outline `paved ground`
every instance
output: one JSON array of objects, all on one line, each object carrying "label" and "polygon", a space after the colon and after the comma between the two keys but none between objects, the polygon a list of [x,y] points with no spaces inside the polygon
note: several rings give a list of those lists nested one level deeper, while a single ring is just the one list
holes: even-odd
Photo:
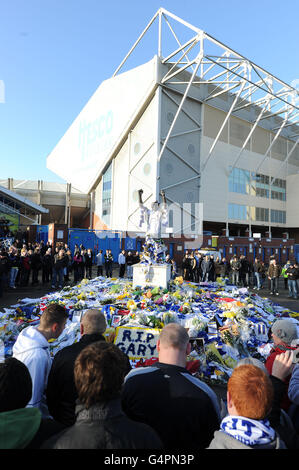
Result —
[{"label": "paved ground", "polygon": [[[53,291],[51,288],[51,283],[44,285],[40,282],[37,286],[19,287],[16,289],[6,289],[4,293],[2,298],[0,298],[0,311],[3,312],[3,308],[7,308],[15,304],[20,300],[24,298],[39,298]],[[299,312],[299,300],[289,299],[288,296],[288,290],[284,288],[283,282],[281,282],[279,291],[281,295],[275,296],[270,295],[270,291],[267,286],[259,291],[258,293],[261,297],[265,297],[269,298],[283,306],[292,310],[292,311]],[[113,276],[118,278],[119,269],[114,267],[113,272]],[[93,277],[96,277],[96,268],[93,268]],[[72,274],[70,278],[72,282],[73,278]],[[258,291],[253,290],[254,293]],[[70,284],[73,285],[73,282]]]}]

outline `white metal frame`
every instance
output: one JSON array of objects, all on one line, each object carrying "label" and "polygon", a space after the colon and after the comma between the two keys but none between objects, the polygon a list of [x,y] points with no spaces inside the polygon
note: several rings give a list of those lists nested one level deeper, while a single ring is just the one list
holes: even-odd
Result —
[{"label": "white metal frame", "polygon": [[[201,155],[201,169],[197,174],[196,178],[202,178],[220,138],[222,131],[232,115],[242,118],[239,113],[253,106],[258,108],[257,118],[247,120],[252,126],[230,171],[231,172],[239,160],[256,127],[263,122],[266,130],[274,133],[274,137],[261,161],[255,170],[257,172],[270,153],[280,134],[295,144],[283,162],[282,166],[286,165],[290,156],[298,145],[299,125],[295,133],[289,130],[290,126],[297,126],[299,122],[297,119],[299,111],[299,92],[294,88],[245,57],[235,51],[202,30],[161,7],[149,22],[114,73],[113,76],[119,73],[137,46],[154,23],[158,20],[158,42],[157,54],[163,64],[168,65],[168,70],[162,78],[159,84],[164,93],[172,85],[179,84],[185,86],[180,103],[176,103],[178,108],[165,138],[161,140],[160,150],[158,154],[158,165],[165,149],[175,152],[169,145],[169,140],[172,136],[173,129],[180,113],[184,111],[184,105],[192,85],[205,85],[210,84],[215,87],[212,92],[207,90],[206,96],[202,100],[203,104],[216,99],[226,93],[230,100],[230,104],[226,110],[226,116],[209,150],[207,155]],[[168,45],[166,35],[166,30],[178,46],[167,51]],[[281,125],[274,125],[270,122],[274,116],[281,117]],[[179,39],[179,33],[174,26],[174,22],[178,30],[184,30],[184,40]],[[189,72],[188,79],[180,77],[183,72]],[[227,212],[226,222],[227,230],[229,221]],[[189,131],[200,130],[200,125],[195,129]],[[270,176],[271,186],[274,180]],[[176,184],[185,184],[185,180]],[[271,193],[268,198],[271,205]],[[271,223],[268,230],[271,231]]]}]

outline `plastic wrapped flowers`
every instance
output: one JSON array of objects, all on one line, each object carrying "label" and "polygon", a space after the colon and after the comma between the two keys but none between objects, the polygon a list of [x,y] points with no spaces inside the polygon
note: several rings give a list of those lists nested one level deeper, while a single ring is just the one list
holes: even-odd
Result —
[{"label": "plastic wrapped flowers", "polygon": [[[43,310],[50,302],[58,302],[67,308],[69,317],[65,330],[59,338],[51,343],[51,354],[55,355],[58,350],[80,339],[80,320],[85,311],[90,308],[97,308],[105,314],[107,322],[107,340],[117,342],[118,332],[122,330],[122,336],[125,340],[124,345],[133,365],[145,365],[150,361],[158,360],[155,345],[157,334],[166,324],[173,322],[179,323],[186,328],[193,346],[188,361],[187,368],[207,382],[225,383],[238,360],[249,355],[264,360],[269,352],[271,345],[268,334],[272,324],[278,317],[289,317],[298,324],[299,313],[290,311],[271,301],[243,288],[239,289],[222,280],[222,282],[193,284],[178,278],[170,282],[168,290],[155,286],[143,288],[133,287],[131,282],[125,279],[110,279],[99,277],[89,281],[85,280],[73,287],[68,286],[58,292],[51,293],[39,299],[24,299],[0,314],[0,339],[4,342],[5,355],[10,355],[13,344],[22,329],[32,324],[37,325]],[[145,356],[143,344],[148,340],[149,347]]]}]

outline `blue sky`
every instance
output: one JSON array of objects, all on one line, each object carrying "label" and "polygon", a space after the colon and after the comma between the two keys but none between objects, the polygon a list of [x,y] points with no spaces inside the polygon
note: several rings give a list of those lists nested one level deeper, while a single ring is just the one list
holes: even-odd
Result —
[{"label": "blue sky", "polygon": [[[63,181],[46,168],[46,157],[50,153],[102,81],[111,76],[146,25],[161,6],[208,33],[288,83],[299,78],[299,35],[298,30],[299,2],[295,0],[253,0],[249,2],[214,0],[210,2],[198,0],[167,0],[142,2],[134,0],[105,2],[100,0],[0,0],[0,83],[4,84],[5,99],[2,103],[0,89],[0,179],[8,178],[53,181]],[[134,67],[152,58],[156,51],[149,37],[132,57],[130,65]]]}]

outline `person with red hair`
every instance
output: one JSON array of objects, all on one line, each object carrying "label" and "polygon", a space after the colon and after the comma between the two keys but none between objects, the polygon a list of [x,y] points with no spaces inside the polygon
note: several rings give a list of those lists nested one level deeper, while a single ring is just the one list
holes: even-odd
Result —
[{"label": "person with red hair", "polygon": [[220,430],[216,431],[208,449],[286,449],[286,446],[270,425],[268,418],[273,402],[273,388],[268,375],[259,367],[250,364],[248,365],[241,365],[235,368],[228,382],[227,391],[227,405],[228,415],[221,421]]}]

